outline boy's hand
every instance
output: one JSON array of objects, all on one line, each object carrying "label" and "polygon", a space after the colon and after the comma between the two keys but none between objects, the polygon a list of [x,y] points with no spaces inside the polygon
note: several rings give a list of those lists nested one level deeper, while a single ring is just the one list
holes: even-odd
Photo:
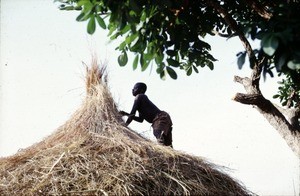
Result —
[{"label": "boy's hand", "polygon": [[135,114],[128,114],[127,113],[128,117],[134,118]]},{"label": "boy's hand", "polygon": [[126,115],[127,115],[129,114],[123,111],[119,111],[119,114],[123,116]]}]

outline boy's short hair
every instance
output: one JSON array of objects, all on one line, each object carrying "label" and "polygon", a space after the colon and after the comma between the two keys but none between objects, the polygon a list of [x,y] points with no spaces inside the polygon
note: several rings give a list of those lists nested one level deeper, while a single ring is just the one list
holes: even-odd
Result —
[{"label": "boy's short hair", "polygon": [[142,93],[145,93],[147,89],[147,85],[145,83],[139,82],[137,83],[136,83],[134,87],[140,89],[141,94]]}]

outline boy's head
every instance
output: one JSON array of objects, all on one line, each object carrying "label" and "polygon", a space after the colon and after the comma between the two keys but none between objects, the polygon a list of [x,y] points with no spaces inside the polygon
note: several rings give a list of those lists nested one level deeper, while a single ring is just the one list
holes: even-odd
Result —
[{"label": "boy's head", "polygon": [[136,83],[133,88],[132,91],[133,96],[135,96],[139,94],[144,94],[146,92],[147,88],[146,84],[144,83],[138,82],[140,83]]}]

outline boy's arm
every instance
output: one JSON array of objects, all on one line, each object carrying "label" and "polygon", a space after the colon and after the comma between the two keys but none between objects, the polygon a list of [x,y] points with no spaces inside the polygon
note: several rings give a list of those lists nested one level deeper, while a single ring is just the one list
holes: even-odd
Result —
[{"label": "boy's arm", "polygon": [[119,114],[123,116],[129,116],[130,114],[124,111],[119,111]]},{"label": "boy's arm", "polygon": [[129,125],[132,121],[133,120],[137,121],[138,122],[143,122],[144,119],[143,118],[139,116],[135,116],[134,114],[130,114],[129,116],[128,114],[128,118],[126,122],[126,125]]},{"label": "boy's arm", "polygon": [[136,98],[133,105],[131,112],[129,113],[122,111],[120,111],[121,116],[122,115],[124,115],[128,116],[128,118],[126,122],[126,125],[129,125],[132,121],[133,120],[137,121],[138,122],[143,122],[144,118],[141,116],[135,116],[135,114],[137,110],[140,100],[139,97],[136,97]]},{"label": "boy's arm", "polygon": [[120,113],[123,117],[124,116],[132,117],[132,120],[139,121],[137,122],[142,122],[143,120],[143,118],[139,116],[135,116],[134,114],[130,114],[124,111],[119,111],[119,115]]}]

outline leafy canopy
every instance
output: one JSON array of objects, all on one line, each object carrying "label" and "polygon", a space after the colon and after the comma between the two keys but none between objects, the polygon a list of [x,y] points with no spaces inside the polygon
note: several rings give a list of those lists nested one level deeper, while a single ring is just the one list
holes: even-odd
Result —
[{"label": "leafy canopy", "polygon": [[[300,85],[300,9],[299,0],[291,0],[287,1],[277,0],[194,0],[94,0],[54,0],[60,2],[60,10],[77,10],[81,12],[75,20],[80,21],[87,21],[87,33],[94,34],[97,25],[109,31],[108,35],[111,40],[121,39],[121,43],[117,48],[120,52],[118,60],[119,66],[125,66],[128,61],[128,52],[134,53],[133,70],[140,66],[142,71],[146,70],[150,64],[156,62],[156,71],[162,79],[168,74],[172,79],[177,79],[176,69],[184,70],[189,76],[194,72],[198,73],[198,66],[213,69],[215,58],[210,54],[211,46],[203,40],[207,34],[214,35],[218,34],[227,38],[233,37],[241,33],[248,39],[256,40],[261,43],[260,48],[253,49],[254,56],[262,65],[264,78],[267,74],[273,77],[273,70],[288,77],[281,83],[293,89],[299,97]],[[242,68],[245,62],[246,51],[237,54],[238,67]],[[287,90],[279,90],[277,97],[281,97],[283,102],[287,100],[289,95],[284,95]],[[252,68],[255,63],[250,62]]]}]

